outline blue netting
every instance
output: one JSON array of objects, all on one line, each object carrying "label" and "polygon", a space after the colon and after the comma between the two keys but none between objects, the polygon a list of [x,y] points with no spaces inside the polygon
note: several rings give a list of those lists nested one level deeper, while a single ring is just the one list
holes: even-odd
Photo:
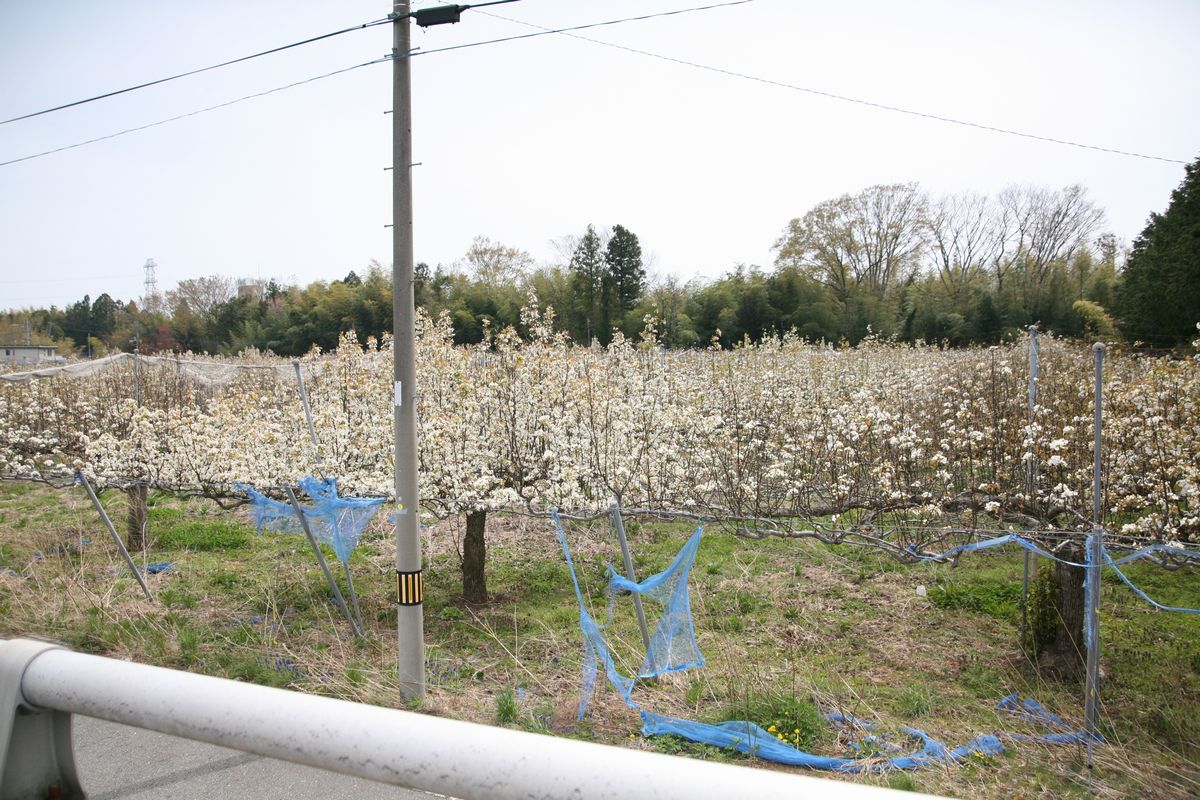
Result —
[{"label": "blue netting", "polygon": [[611,684],[630,707],[639,708],[631,698],[636,679],[621,674],[614,661],[604,635],[618,594],[636,593],[665,607],[656,625],[649,650],[639,672],[639,677],[650,678],[668,672],[703,666],[704,661],[695,640],[687,583],[687,578],[702,536],[702,528],[698,528],[666,570],[637,583],[628,580],[609,567],[609,607],[605,624],[598,623],[588,611],[579,585],[569,547],[561,522],[555,512],[553,517],[558,538],[568,564],[580,610],[580,625],[584,638],[583,686],[577,718],[582,720],[594,691],[600,664],[604,665],[605,672]]},{"label": "blue netting", "polygon": [[[577,718],[582,719],[593,694],[601,663],[612,686],[628,706],[640,712],[643,736],[674,734],[695,742],[728,748],[781,764],[847,772],[868,770],[917,768],[936,762],[959,761],[973,754],[996,755],[1005,749],[998,735],[980,735],[953,750],[918,728],[902,727],[905,736],[922,744],[918,751],[889,757],[855,758],[821,756],[799,750],[751,721],[734,721],[712,724],[661,715],[640,707],[632,695],[637,679],[620,674],[604,635],[608,622],[601,626],[589,612],[577,576],[566,535],[559,516],[552,512],[555,531],[565,556],[580,609],[580,626],[584,640],[583,685]],[[696,529],[667,569],[641,582],[632,582],[609,567],[609,621],[618,594],[635,593],[664,605],[639,677],[648,677],[705,665],[695,640],[688,594],[688,576],[702,538],[702,528]],[[1005,733],[1011,739],[1037,739],[1044,742],[1069,743],[1089,741],[1086,733],[1065,730],[1065,724],[1032,700],[1023,701],[1014,694],[1002,701],[998,707],[1016,711],[1026,718],[1059,730],[1037,737]],[[873,724],[831,712],[824,717],[833,724],[871,731]],[[854,747],[856,751],[868,742],[892,752],[902,749],[885,735],[870,734]],[[1007,543],[1016,537],[1003,537],[1005,541],[983,546]]]},{"label": "blue netting", "polygon": [[965,553],[989,549],[1006,545],[1013,544],[1050,560],[1073,566],[1086,567],[1086,563],[1073,562],[1057,557],[1031,541],[1014,534],[1008,534],[995,538],[954,547],[941,554],[933,555],[919,553],[914,545],[910,545],[907,552],[918,559],[924,561],[941,561]]},{"label": "blue netting", "polygon": [[[301,506],[313,536],[333,549],[340,561],[347,563],[360,538],[361,534],[384,502],[384,498],[355,498],[338,496],[335,478],[321,480],[306,476],[298,484],[313,502]],[[246,492],[250,500],[250,512],[256,529],[293,533],[303,533],[303,528],[291,504],[269,498],[249,486],[239,484],[238,488]]]},{"label": "blue netting", "polygon": [[702,537],[702,528],[697,528],[666,570],[637,583],[629,580],[609,567],[609,589],[613,594],[636,593],[663,606],[663,610],[650,641],[650,646],[639,673],[639,677],[648,678],[669,672],[704,666],[705,662],[695,639],[688,587],[688,577]]},{"label": "blue netting", "polygon": [[1021,734],[1004,734],[1005,738],[1018,741],[1029,740],[1058,744],[1073,744],[1104,743],[1106,739],[1099,733],[1089,733],[1083,730],[1072,730],[1070,726],[1058,716],[1050,712],[1033,698],[1022,698],[1017,694],[1012,694],[999,701],[996,708],[1012,712],[1029,721],[1039,723],[1054,730],[1050,733],[1033,736]]}]

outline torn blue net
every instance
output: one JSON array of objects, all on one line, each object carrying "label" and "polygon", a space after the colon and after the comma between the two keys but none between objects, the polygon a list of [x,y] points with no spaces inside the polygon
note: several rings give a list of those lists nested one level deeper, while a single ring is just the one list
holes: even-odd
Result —
[{"label": "torn blue net", "polygon": [[705,662],[696,642],[691,613],[688,580],[691,567],[695,560],[702,535],[702,527],[698,527],[694,534],[689,538],[666,570],[637,583],[629,580],[609,566],[609,589],[613,594],[636,593],[663,606],[663,610],[650,641],[650,646],[639,672],[639,677],[650,678],[670,672],[705,666]]},{"label": "torn blue net", "polygon": [[1016,741],[1038,741],[1057,744],[1073,744],[1104,743],[1105,739],[1099,732],[1091,733],[1084,730],[1074,730],[1061,718],[1045,709],[1042,705],[1032,698],[1023,698],[1014,693],[1000,700],[997,705],[998,709],[1011,712],[1029,721],[1038,723],[1050,728],[1053,732],[1039,735],[1004,734],[1004,737]]},{"label": "torn blue net", "polygon": [[[619,672],[604,635],[608,622],[601,626],[589,612],[577,576],[566,535],[558,514],[551,512],[556,534],[565,556],[580,609],[580,625],[584,640],[583,685],[577,718],[584,718],[601,667],[623,701],[641,715],[643,736],[672,734],[700,743],[732,749],[781,764],[846,772],[870,770],[919,768],[936,762],[959,761],[974,754],[995,755],[1005,750],[999,736],[988,734],[977,736],[961,746],[953,749],[918,729],[905,726],[902,732],[922,745],[916,752],[884,758],[855,758],[820,756],[797,749],[749,720],[707,723],[665,716],[641,708],[632,696],[637,680]],[[702,538],[702,528],[696,529],[667,569],[641,582],[632,582],[609,567],[609,602],[607,620],[611,620],[617,594],[637,593],[664,606],[638,677],[649,677],[705,665],[695,639],[688,595],[688,576]],[[999,707],[1017,711],[1027,719],[1060,729],[1039,737],[1005,734],[1014,740],[1035,738],[1045,742],[1072,743],[1088,741],[1088,734],[1065,730],[1065,724],[1034,701],[1022,701],[1014,694],[1002,701]],[[832,723],[871,731],[873,724],[831,712],[824,717]],[[886,741],[886,735],[870,735],[863,742],[885,742],[893,752],[900,746]]]},{"label": "torn blue net", "polygon": [[[338,497],[335,478],[320,480],[306,476],[299,483],[300,488],[308,495],[313,503],[300,505],[313,536],[320,542],[332,548],[340,561],[347,563],[364,530],[384,502],[384,498]],[[303,533],[303,527],[291,504],[269,498],[249,486],[240,484],[236,487],[245,491],[250,499],[250,512],[256,529],[293,533]]]},{"label": "torn blue net", "polygon": [[1085,607],[1083,628],[1085,652],[1090,653],[1099,641],[1099,616],[1097,603],[1099,596],[1099,586],[1097,582],[1101,580],[1100,571],[1101,561],[1099,557],[1099,537],[1095,534],[1089,534],[1086,540],[1085,551],[1085,560],[1088,565],[1085,572],[1084,589]]},{"label": "torn blue net", "polygon": [[609,604],[606,623],[601,626],[588,611],[577,577],[565,533],[557,514],[552,512],[557,535],[567,561],[580,610],[580,625],[584,638],[583,686],[577,717],[582,721],[594,691],[600,664],[604,666],[606,676],[625,702],[632,708],[639,708],[631,698],[636,679],[621,674],[614,661],[604,635],[618,594],[634,593],[664,605],[664,610],[656,625],[649,650],[639,672],[639,677],[650,678],[666,673],[705,665],[696,642],[690,608],[687,579],[702,537],[702,528],[698,528],[666,570],[638,583],[630,581],[609,567]]}]

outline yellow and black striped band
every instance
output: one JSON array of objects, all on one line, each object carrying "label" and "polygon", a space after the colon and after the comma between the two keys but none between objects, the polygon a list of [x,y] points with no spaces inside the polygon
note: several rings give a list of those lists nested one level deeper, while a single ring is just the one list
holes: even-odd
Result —
[{"label": "yellow and black striped band", "polygon": [[423,571],[406,572],[397,570],[397,603],[402,606],[413,606],[423,604]]}]

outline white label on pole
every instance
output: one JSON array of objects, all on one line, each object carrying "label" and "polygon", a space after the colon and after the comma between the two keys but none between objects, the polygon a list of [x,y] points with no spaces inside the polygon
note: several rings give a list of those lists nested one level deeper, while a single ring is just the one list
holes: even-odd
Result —
[{"label": "white label on pole", "polygon": [[396,381],[394,387],[394,403],[396,407],[400,407],[402,403],[402,381]]}]

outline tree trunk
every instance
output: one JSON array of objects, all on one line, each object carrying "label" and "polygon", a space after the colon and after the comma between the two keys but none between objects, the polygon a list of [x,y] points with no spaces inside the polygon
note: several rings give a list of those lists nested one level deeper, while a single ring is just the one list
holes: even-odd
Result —
[{"label": "tree trunk", "polygon": [[487,603],[487,593],[485,571],[486,552],[485,535],[486,510],[468,512],[466,519],[466,530],[463,543],[462,581],[464,599],[471,603]]},{"label": "tree trunk", "polygon": [[131,552],[144,550],[146,545],[145,537],[147,526],[148,508],[147,510],[148,488],[143,484],[137,484],[126,489],[128,501],[127,530],[126,548]]},{"label": "tree trunk", "polygon": [[[1038,657],[1038,668],[1044,674],[1066,680],[1077,680],[1085,673],[1086,657],[1083,633],[1085,606],[1084,584],[1087,571],[1081,567],[1069,566],[1060,562],[1054,562],[1054,574],[1057,618],[1054,639]],[[1077,563],[1082,563],[1084,558],[1083,546],[1072,544],[1059,553],[1062,558]]]}]

